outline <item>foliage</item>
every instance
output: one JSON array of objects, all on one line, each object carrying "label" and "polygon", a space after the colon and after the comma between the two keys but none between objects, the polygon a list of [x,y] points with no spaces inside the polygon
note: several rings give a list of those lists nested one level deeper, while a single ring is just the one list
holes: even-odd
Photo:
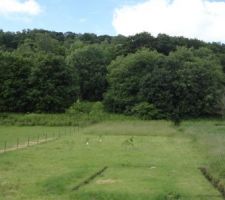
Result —
[{"label": "foliage", "polygon": [[154,105],[150,104],[147,102],[142,102],[134,106],[131,110],[131,114],[135,115],[140,118],[146,120],[156,119],[160,118],[159,112],[158,109],[156,109]]},{"label": "foliage", "polygon": [[89,116],[91,120],[92,119],[97,119],[102,120],[100,119],[104,116],[107,117],[107,115],[104,111],[104,107],[102,103],[100,102],[81,102],[78,100],[67,109],[66,113],[71,114],[77,114],[79,116],[81,114],[85,114]]},{"label": "foliage", "polygon": [[110,64],[108,68],[109,72],[108,76],[109,88],[105,95],[104,102],[106,107],[109,111],[120,112],[129,112],[134,105],[145,100],[139,95],[140,89],[140,84],[143,77],[157,66],[157,63],[161,65],[162,60],[164,56],[154,51],[150,51],[146,49],[144,49],[134,54],[130,54],[125,57],[119,57]]},{"label": "foliage", "polygon": [[223,115],[225,110],[224,80],[225,64],[225,45],[218,43],[208,43],[194,39],[190,39],[182,37],[174,37],[164,34],[160,34],[156,37],[146,32],[127,37],[121,35],[115,36],[99,35],[89,33],[79,34],[69,32],[65,33],[35,29],[33,30],[24,30],[17,33],[0,31],[0,112],[62,112],[70,107],[72,103],[79,99],[83,101],[103,101],[107,111],[130,114],[133,107],[139,103],[146,102],[153,105],[160,111],[160,115],[176,120],[186,117],[206,115]]},{"label": "foliage", "polygon": [[75,100],[78,94],[78,86],[75,71],[68,66],[66,66],[63,57],[57,56],[38,54],[34,59],[26,58],[26,59],[17,54],[11,53],[1,53],[0,56],[0,94],[0,111],[23,112],[31,111],[42,112],[62,112]]},{"label": "foliage", "polygon": [[125,57],[120,57],[113,61],[109,67],[109,73],[108,78],[109,84],[109,88],[105,96],[105,104],[108,110],[112,111],[125,113],[129,110],[136,104],[145,101],[149,102],[173,119],[188,116],[215,115],[220,114],[220,111],[224,109],[221,107],[224,94],[224,75],[221,67],[217,59],[210,50],[203,48],[196,50],[190,49],[184,48],[179,48],[168,56],[165,56],[156,52],[144,49],[134,54],[130,54]]},{"label": "foliage", "polygon": [[30,92],[29,94],[30,88],[29,78],[31,72],[32,64],[30,61],[19,56],[14,55],[13,53],[1,52],[0,53],[0,112],[8,111],[21,112],[30,111],[28,110],[32,109],[30,105]]},{"label": "foliage", "polygon": [[30,94],[33,100],[33,104],[35,105],[35,111],[44,112],[62,112],[72,104],[76,99],[78,95],[78,89],[77,76],[76,71],[72,68],[66,65],[63,57],[58,56],[44,55],[39,55],[36,60],[37,65],[33,68],[31,73],[30,80],[32,88],[31,94]]},{"label": "foliage", "polygon": [[104,104],[103,106],[102,102],[98,102],[100,101],[93,103],[91,111],[91,114],[94,115],[99,113],[103,113],[104,111]]},{"label": "foliage", "polygon": [[83,113],[88,114],[90,113],[92,109],[93,103],[89,102],[82,102],[78,100],[70,106],[67,110],[66,112],[70,114],[78,114]]},{"label": "foliage", "polygon": [[108,63],[109,62],[105,52],[104,51],[100,46],[92,45],[90,46],[86,46],[82,48],[76,49],[68,56],[67,60],[70,66],[76,70],[79,78],[79,84],[80,90],[79,95],[82,100],[89,100],[93,101],[97,100],[101,100],[103,94],[106,90],[107,85],[106,78],[106,74],[107,72],[106,67]]}]

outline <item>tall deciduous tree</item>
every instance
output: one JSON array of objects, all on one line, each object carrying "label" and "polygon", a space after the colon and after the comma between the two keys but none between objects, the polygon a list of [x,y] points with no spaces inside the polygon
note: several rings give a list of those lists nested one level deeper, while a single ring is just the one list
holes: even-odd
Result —
[{"label": "tall deciduous tree", "polygon": [[30,110],[32,106],[31,106],[29,90],[30,89],[29,80],[32,63],[28,60],[16,55],[12,53],[6,53],[0,52],[0,111],[3,112],[25,112]]},{"label": "tall deciduous tree", "polygon": [[147,74],[152,72],[155,68],[159,67],[164,64],[164,56],[160,54],[155,51],[149,51],[148,49],[144,49],[134,54],[130,54],[127,56],[123,56],[119,57],[110,64],[108,68],[109,72],[108,76],[109,88],[106,94],[104,99],[106,107],[111,111],[120,112],[129,112],[133,106],[143,100],[145,100],[139,94],[141,88],[140,85],[142,78]]},{"label": "tall deciduous tree", "polygon": [[59,56],[45,55],[39,55],[35,61],[36,63],[35,67],[32,70],[30,80],[32,88],[31,94],[36,111],[45,112],[62,112],[67,108],[77,99],[78,91],[77,75],[74,69],[69,66],[65,64],[64,58]]},{"label": "tall deciduous tree", "polygon": [[188,116],[195,116],[220,114],[221,107],[224,94],[224,76],[219,61],[211,51],[205,48],[198,49],[198,50],[183,48],[179,48],[168,56],[153,52],[145,49],[134,54],[131,54],[126,57],[120,57],[109,66],[109,73],[108,77],[109,83],[109,89],[105,96],[105,104],[109,110],[127,113],[136,104],[147,101],[169,117],[176,119]]},{"label": "tall deciduous tree", "polygon": [[80,94],[80,98],[84,100],[101,100],[103,96],[103,94],[106,90],[107,86],[106,77],[107,70],[106,67],[109,62],[109,58],[107,52],[107,50],[102,48],[100,45],[91,45],[78,49],[76,49],[68,56],[67,61],[71,67],[75,69],[77,73],[79,78]]}]

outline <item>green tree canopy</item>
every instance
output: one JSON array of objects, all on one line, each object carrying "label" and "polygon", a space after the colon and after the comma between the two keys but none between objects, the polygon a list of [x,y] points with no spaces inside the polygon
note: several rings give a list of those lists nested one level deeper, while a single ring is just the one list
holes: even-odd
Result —
[{"label": "green tree canopy", "polygon": [[30,78],[30,82],[32,87],[31,95],[33,100],[33,104],[35,105],[35,110],[41,112],[62,112],[72,104],[77,99],[78,93],[78,88],[77,75],[75,70],[66,64],[64,58],[59,56],[45,55],[39,54],[35,61],[36,65],[32,70]]},{"label": "green tree canopy", "polygon": [[25,112],[30,110],[31,108],[31,103],[29,91],[30,86],[29,82],[29,78],[32,66],[32,62],[29,61],[31,60],[25,59],[12,53],[8,53],[0,52],[0,111],[3,112],[9,111],[12,112]]},{"label": "green tree canopy", "polygon": [[106,90],[107,86],[106,77],[107,71],[106,67],[110,60],[110,58],[107,49],[105,49],[100,45],[88,45],[78,49],[72,50],[71,54],[67,57],[67,61],[72,68],[75,69],[78,75],[79,80],[80,92],[80,98],[84,100],[102,100],[103,94]]},{"label": "green tree canopy", "polygon": [[165,56],[156,52],[145,49],[125,57],[120,57],[113,61],[109,67],[109,73],[108,77],[109,85],[109,89],[105,96],[105,104],[109,110],[119,112],[129,113],[129,110],[136,104],[147,101],[169,117],[173,116],[175,114],[180,117],[189,116],[197,116],[209,114],[218,114],[224,94],[224,75],[218,60],[209,49],[203,48],[197,50],[184,48],[179,48],[168,56]]},{"label": "green tree canopy", "polygon": [[108,110],[118,112],[129,112],[132,106],[141,101],[144,100],[139,94],[140,90],[140,84],[142,79],[145,75],[149,73],[157,67],[163,65],[165,60],[163,55],[160,54],[155,51],[150,51],[146,49],[143,49],[134,54],[130,54],[127,56],[123,56],[119,57],[110,64],[108,68],[109,73],[108,76],[109,88],[105,96],[104,100]]}]

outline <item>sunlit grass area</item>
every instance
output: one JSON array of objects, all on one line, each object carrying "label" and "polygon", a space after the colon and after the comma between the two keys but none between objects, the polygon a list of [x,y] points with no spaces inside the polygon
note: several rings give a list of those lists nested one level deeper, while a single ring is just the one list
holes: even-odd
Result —
[{"label": "sunlit grass area", "polygon": [[[224,141],[224,135],[220,128],[215,124],[224,122],[204,120],[196,122],[186,121],[178,128],[168,121],[148,121],[131,120],[120,122],[104,122],[77,130],[75,134],[65,136],[53,141],[12,152],[8,152],[0,155],[0,199],[9,200],[20,200],[25,199],[44,200],[79,199],[83,200],[96,199],[100,200],[107,199],[117,200],[121,199],[136,200],[136,199],[145,200],[150,199],[154,200],[181,199],[212,200],[223,199],[220,194],[205,178],[201,173],[198,168],[202,166],[208,166],[211,172],[222,179],[222,177],[218,170],[223,171],[225,165],[215,166],[214,158],[219,155],[218,152],[224,152],[222,145]],[[1,139],[7,135],[3,130],[16,134],[21,135],[27,132],[36,134],[42,129],[39,127],[12,127],[1,127]],[[109,167],[104,172],[82,186],[78,190],[74,190],[75,187],[95,174],[105,166]],[[50,132],[58,131],[60,128],[42,127],[45,131]],[[199,130],[205,133],[204,141]],[[61,127],[62,133],[64,129],[69,132],[69,128]],[[214,133],[217,139],[211,140]],[[219,148],[217,141],[220,141]]]}]

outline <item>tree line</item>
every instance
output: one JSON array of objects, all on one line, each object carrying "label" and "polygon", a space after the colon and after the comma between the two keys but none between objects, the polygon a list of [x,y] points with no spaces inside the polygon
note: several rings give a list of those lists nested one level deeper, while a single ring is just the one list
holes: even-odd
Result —
[{"label": "tree line", "polygon": [[149,33],[145,32],[127,37],[121,35],[115,36],[104,35],[100,36],[90,33],[78,34],[70,32],[64,33],[36,29],[19,32],[8,32],[0,31],[0,112],[63,112],[78,100],[83,101],[102,101],[106,110],[112,112],[138,116],[145,119],[170,118],[177,119],[181,117],[191,117],[223,115],[225,108],[225,44],[219,43],[208,43],[195,39],[190,39],[182,37],[173,37],[163,34],[154,37]]}]

